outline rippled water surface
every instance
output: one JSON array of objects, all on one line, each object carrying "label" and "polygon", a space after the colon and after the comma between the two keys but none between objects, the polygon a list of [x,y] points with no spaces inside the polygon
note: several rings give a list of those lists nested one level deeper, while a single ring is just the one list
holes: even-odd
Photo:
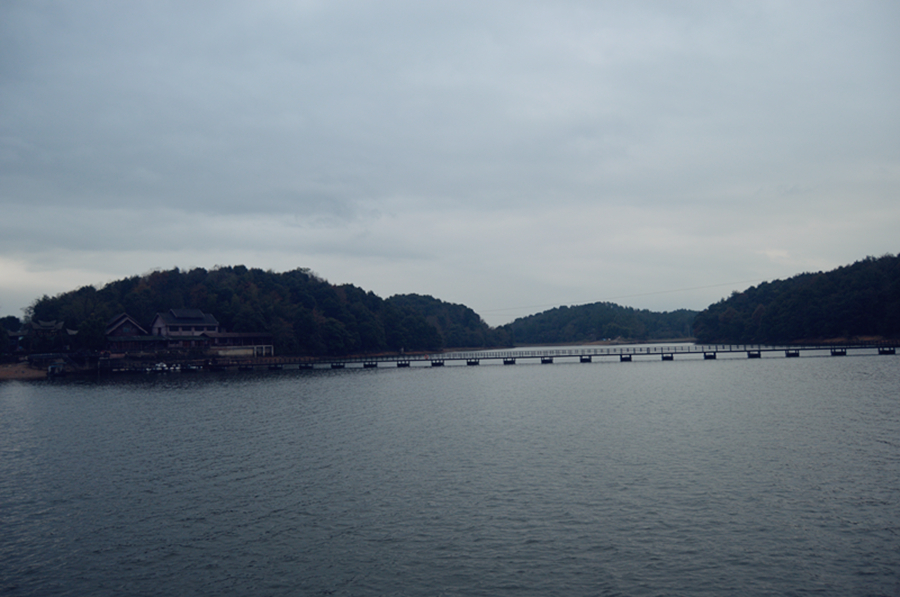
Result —
[{"label": "rippled water surface", "polygon": [[175,374],[108,380],[0,384],[0,593],[12,595],[570,595],[900,595],[900,358],[887,356],[861,357],[570,364],[211,374]]}]

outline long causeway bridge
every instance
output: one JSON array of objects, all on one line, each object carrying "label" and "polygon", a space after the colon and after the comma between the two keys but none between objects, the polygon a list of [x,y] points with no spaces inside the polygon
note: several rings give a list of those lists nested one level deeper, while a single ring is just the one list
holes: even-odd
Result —
[{"label": "long causeway bridge", "polygon": [[721,355],[733,358],[742,357],[750,359],[778,357],[795,358],[802,356],[895,355],[899,343],[858,343],[850,344],[785,345],[781,346],[755,345],[708,345],[688,344],[664,345],[592,346],[557,348],[539,348],[428,353],[355,356],[346,358],[272,357],[252,359],[218,360],[213,363],[215,368],[241,368],[245,369],[294,367],[307,369],[324,368],[339,369],[351,367],[363,368],[392,367],[438,367],[449,365],[477,366],[486,363],[509,365],[524,363],[552,364],[565,362],[588,363],[604,361],[629,362],[643,360],[673,361],[683,359],[696,359],[713,360]]}]

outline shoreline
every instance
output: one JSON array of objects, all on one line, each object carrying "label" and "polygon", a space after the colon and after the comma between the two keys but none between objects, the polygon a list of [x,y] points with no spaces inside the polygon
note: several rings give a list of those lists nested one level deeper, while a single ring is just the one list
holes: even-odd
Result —
[{"label": "shoreline", "polygon": [[0,364],[0,381],[11,380],[18,380],[16,381],[28,380],[47,379],[47,371],[30,367],[28,363],[24,362],[10,364]]}]

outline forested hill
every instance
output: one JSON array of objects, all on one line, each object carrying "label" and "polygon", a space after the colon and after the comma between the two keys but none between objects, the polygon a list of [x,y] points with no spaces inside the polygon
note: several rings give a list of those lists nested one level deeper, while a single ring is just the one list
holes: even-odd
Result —
[{"label": "forested hill", "polygon": [[387,299],[388,303],[400,309],[411,311],[424,317],[428,323],[434,326],[442,337],[444,346],[457,348],[472,347],[495,347],[511,345],[511,339],[506,331],[489,327],[475,311],[465,305],[449,303],[426,295],[407,294],[393,296]]},{"label": "forested hill", "polygon": [[669,312],[654,312],[626,307],[607,302],[568,307],[564,306],[516,320],[499,329],[508,331],[516,344],[563,343],[587,342],[608,339],[620,339],[640,341],[689,337],[696,311],[680,310]]},{"label": "forested hill", "polygon": [[900,256],[885,255],[879,258],[872,257],[825,273],[807,273],[755,286],[712,305],[696,316],[694,334],[700,343],[750,343],[773,344],[871,336],[894,338],[900,337]]},{"label": "forested hill", "polygon": [[503,334],[494,332],[470,309],[428,297],[405,295],[385,299],[352,285],[332,285],[304,268],[282,273],[235,266],[203,269],[159,271],[112,282],[99,289],[89,286],[52,297],[45,296],[30,306],[30,320],[63,321],[68,329],[79,330],[76,341],[84,348],[97,348],[103,345],[106,322],[121,313],[127,313],[148,328],[156,314],[175,308],[196,308],[213,315],[230,332],[271,332],[277,354],[341,355],[354,353],[408,350],[437,350],[447,346],[488,347],[504,340]]}]

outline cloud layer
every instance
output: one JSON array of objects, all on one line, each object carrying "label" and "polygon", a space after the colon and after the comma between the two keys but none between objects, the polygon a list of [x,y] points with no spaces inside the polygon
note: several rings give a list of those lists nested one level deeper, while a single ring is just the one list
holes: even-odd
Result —
[{"label": "cloud layer", "polygon": [[14,313],[37,297],[159,268],[243,264],[277,271],[307,266],[333,282],[352,282],[383,296],[412,291],[468,304],[494,325],[547,306],[609,300],[650,309],[701,308],[748,283],[843,265],[872,254],[897,253],[900,183],[900,8],[893,2],[702,3],[490,2],[272,2],[242,3],[9,2],[0,9],[0,312]]}]

